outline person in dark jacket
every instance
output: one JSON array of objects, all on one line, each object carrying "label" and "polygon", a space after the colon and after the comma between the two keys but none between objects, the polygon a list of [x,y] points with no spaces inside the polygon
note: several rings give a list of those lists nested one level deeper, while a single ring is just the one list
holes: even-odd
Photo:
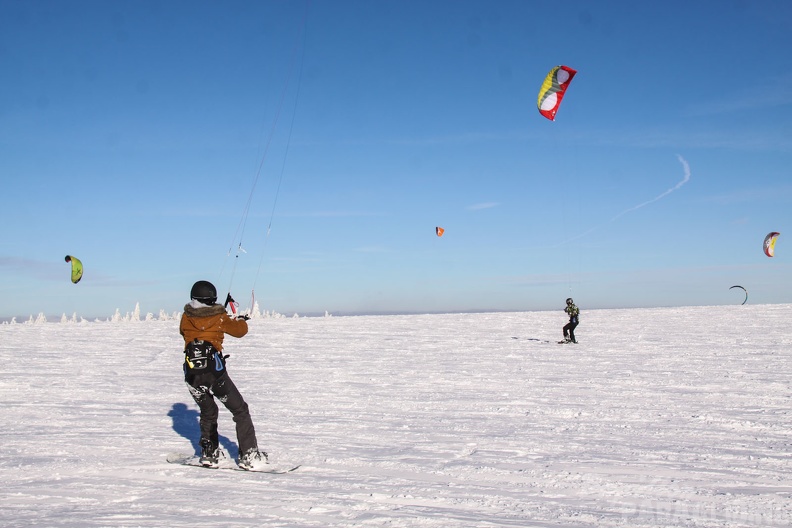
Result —
[{"label": "person in dark jacket", "polygon": [[567,305],[564,310],[569,316],[569,321],[563,328],[564,339],[561,343],[577,343],[574,332],[579,323],[579,310],[572,298],[567,298],[566,303]]},{"label": "person in dark jacket", "polygon": [[200,464],[209,467],[218,467],[219,450],[218,429],[218,407],[214,398],[219,399],[232,414],[235,423],[239,451],[238,466],[248,470],[267,462],[267,453],[258,450],[255,430],[247,404],[227,372],[223,352],[223,342],[225,334],[240,338],[248,332],[247,317],[233,317],[227,314],[224,306],[216,304],[217,292],[213,284],[207,281],[198,281],[191,288],[191,302],[185,305],[180,324],[180,332],[185,341],[185,354],[184,371],[189,390],[200,410],[201,449]]}]

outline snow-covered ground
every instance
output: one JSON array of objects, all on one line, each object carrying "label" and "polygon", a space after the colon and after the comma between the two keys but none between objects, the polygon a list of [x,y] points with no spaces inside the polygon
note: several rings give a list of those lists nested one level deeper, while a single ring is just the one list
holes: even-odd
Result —
[{"label": "snow-covered ground", "polygon": [[[0,480],[0,526],[123,526],[168,527],[222,526],[555,527],[789,527],[792,523],[792,305],[736,306],[583,311],[576,345],[556,345],[566,318],[562,312],[254,319],[248,337],[226,340],[229,372],[251,407],[260,442],[274,460],[303,463],[297,472],[281,475],[193,468],[166,463],[168,453],[194,451],[198,440],[197,410],[181,379],[182,343],[175,320],[0,324]],[[220,438],[229,454],[236,456],[234,425],[227,410],[221,408]]]}]

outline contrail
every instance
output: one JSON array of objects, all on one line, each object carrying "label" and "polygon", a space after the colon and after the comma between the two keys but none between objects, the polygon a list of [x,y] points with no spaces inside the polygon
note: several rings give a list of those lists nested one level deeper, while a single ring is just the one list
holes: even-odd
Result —
[{"label": "contrail", "polygon": [[686,183],[689,181],[691,176],[689,164],[687,162],[681,155],[677,155],[678,159],[683,166],[684,172],[684,178],[673,187],[654,198],[625,210],[614,217],[607,223],[613,222],[625,214],[639,209],[645,206],[655,202],[661,199],[682,187]]},{"label": "contrail", "polygon": [[667,196],[680,188],[690,180],[691,174],[690,168],[688,162],[680,155],[676,155],[683,167],[684,175],[683,179],[673,187],[667,190],[654,198],[629,208],[621,212],[604,223],[594,227],[583,233],[567,240],[561,244],[561,245],[584,237],[602,227],[615,221],[626,214],[637,210],[655,202]]}]

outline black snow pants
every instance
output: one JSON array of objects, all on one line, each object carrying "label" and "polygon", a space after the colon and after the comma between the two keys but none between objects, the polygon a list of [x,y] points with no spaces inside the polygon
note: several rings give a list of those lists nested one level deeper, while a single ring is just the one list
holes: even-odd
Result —
[{"label": "black snow pants", "polygon": [[578,322],[576,318],[572,320],[567,324],[563,328],[564,338],[573,341],[571,342],[576,342],[576,339],[574,333],[575,328],[578,326]]},{"label": "black snow pants", "polygon": [[236,433],[240,456],[252,449],[257,449],[257,439],[248,406],[241,394],[225,371],[220,377],[215,377],[215,374],[202,374],[194,376],[188,384],[190,393],[200,409],[200,419],[201,441],[208,439],[215,448],[219,445],[218,432],[218,407],[215,401],[215,397],[220,400],[231,413],[236,424]]}]

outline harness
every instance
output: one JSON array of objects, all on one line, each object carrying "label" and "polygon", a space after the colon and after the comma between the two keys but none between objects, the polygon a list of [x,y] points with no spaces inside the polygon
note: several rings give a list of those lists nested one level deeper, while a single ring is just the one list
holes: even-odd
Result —
[{"label": "harness", "polygon": [[203,374],[214,374],[215,379],[225,372],[225,356],[213,346],[212,342],[196,339],[186,345],[185,350],[185,360],[184,365],[185,381],[190,382],[196,375]]}]

